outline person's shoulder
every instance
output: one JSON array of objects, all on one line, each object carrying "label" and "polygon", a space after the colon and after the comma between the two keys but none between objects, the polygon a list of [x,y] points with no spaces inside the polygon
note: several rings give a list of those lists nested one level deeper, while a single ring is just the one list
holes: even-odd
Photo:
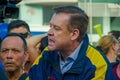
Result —
[{"label": "person's shoulder", "polygon": [[110,64],[110,63],[106,57],[101,51],[97,49],[92,46],[88,46],[87,52],[86,55],[94,66],[96,67],[96,72],[95,73],[96,77],[95,75],[94,80],[99,80],[102,76],[103,80],[116,80],[115,76],[113,75],[112,68]]},{"label": "person's shoulder", "polygon": [[105,56],[102,52],[98,50],[94,47],[90,45],[89,44],[86,55],[90,60],[91,62],[97,66],[100,65],[98,66],[103,65],[108,65],[109,62]]},{"label": "person's shoulder", "polygon": [[93,55],[97,56],[101,56],[104,55],[100,53],[102,53],[99,49],[94,47],[95,46],[89,45],[87,50],[87,54],[88,56],[91,55],[95,56]]},{"label": "person's shoulder", "polygon": [[56,51],[49,51],[48,49],[48,45],[47,48],[46,46],[42,52],[42,56],[44,57],[47,56],[51,56],[52,55],[53,56],[57,54],[53,54],[58,52]]},{"label": "person's shoulder", "polygon": [[8,80],[7,76],[5,74],[4,70],[0,68],[0,80]]},{"label": "person's shoulder", "polygon": [[24,73],[20,76],[19,80],[27,80],[25,79],[29,76],[28,75],[27,73]]}]

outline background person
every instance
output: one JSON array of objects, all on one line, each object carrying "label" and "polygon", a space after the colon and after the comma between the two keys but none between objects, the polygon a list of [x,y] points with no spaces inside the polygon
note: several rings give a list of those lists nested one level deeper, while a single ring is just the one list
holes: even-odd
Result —
[{"label": "background person", "polygon": [[[41,59],[42,54],[41,54],[45,47],[47,47],[47,42],[48,44],[47,38],[47,34],[43,34],[41,35],[32,36],[32,37],[26,39],[28,47],[27,53],[28,51],[29,55],[30,59],[29,57],[30,65],[37,64],[33,62],[37,62],[36,61],[39,56]],[[38,46],[39,43],[40,46]]]},{"label": "background person", "polygon": [[110,62],[111,63],[112,63],[116,62],[117,54],[117,49],[119,48],[119,44],[117,39],[112,35],[105,35],[101,38],[100,39],[97,44],[97,48],[99,48],[107,57]]},{"label": "background person", "polygon": [[24,21],[22,20],[15,20],[11,22],[8,24],[8,33],[13,33],[11,32],[16,33],[17,33],[21,34],[24,38],[28,38],[32,36],[31,35],[30,33],[31,33],[29,25]]},{"label": "background person", "polygon": [[24,70],[27,74],[28,72],[28,71],[34,62],[34,61],[37,62],[34,60],[38,59],[36,58],[42,55],[38,55],[41,53],[41,50],[38,48],[44,44],[40,45],[40,44],[44,42],[42,41],[41,43],[41,39],[47,35],[45,34],[41,35],[31,36],[31,34],[29,33],[31,33],[29,25],[24,21],[22,20],[15,20],[13,21],[12,22],[8,24],[8,33],[17,33],[21,35],[27,40],[27,44],[28,48],[27,52],[29,56],[27,62],[25,64],[25,68],[24,66],[25,69]]},{"label": "background person", "polygon": [[117,51],[117,60],[116,64],[112,66],[113,71],[115,75],[117,78],[117,80],[120,80],[120,36],[118,39],[119,43],[119,47]]},{"label": "background person", "polygon": [[[120,36],[120,31],[118,30],[113,30],[109,32],[108,31],[108,35],[112,35],[116,37],[115,38],[119,41]],[[117,56],[116,63],[119,63],[120,59],[118,56],[119,56],[119,53],[117,53]],[[120,42],[119,42],[119,43],[120,43]]]},{"label": "background person", "polygon": [[[48,44],[48,39],[47,34],[41,34],[43,35],[39,35],[33,36],[31,37],[26,39],[28,46],[28,52],[30,55],[28,56],[31,56],[31,59],[29,59],[30,61],[31,67],[38,65],[40,58],[41,60],[42,54],[45,50],[48,50],[48,46],[47,48]],[[30,80],[28,76],[26,79],[26,80]],[[37,45],[40,44],[40,46]],[[35,54],[36,52],[36,56]],[[27,71],[27,73],[28,73],[28,72]]]},{"label": "background person", "polygon": [[[31,34],[29,33],[31,33],[29,25],[24,21],[22,20],[17,19],[19,20],[14,20],[9,23],[8,26],[8,31],[7,29],[8,33],[17,33],[21,35],[26,39],[26,38],[30,38],[31,36]],[[30,60],[28,60],[32,58],[31,57],[29,53],[28,54],[29,58],[27,60],[25,64],[24,70],[26,71],[24,72],[28,72],[29,68],[30,70],[31,65],[30,64]]]},{"label": "background person", "polygon": [[118,30],[113,30],[109,32],[108,31],[108,35],[112,35],[115,36],[116,40],[117,38],[117,41],[120,36],[120,31]]},{"label": "background person", "polygon": [[27,76],[27,74],[23,74],[23,68],[26,60],[28,56],[26,52],[27,52],[27,44],[25,39],[20,35],[15,33],[10,33],[12,34],[8,34],[2,41],[0,47],[0,58],[4,66],[6,75],[7,76],[9,80],[23,80],[24,77],[24,80]]}]

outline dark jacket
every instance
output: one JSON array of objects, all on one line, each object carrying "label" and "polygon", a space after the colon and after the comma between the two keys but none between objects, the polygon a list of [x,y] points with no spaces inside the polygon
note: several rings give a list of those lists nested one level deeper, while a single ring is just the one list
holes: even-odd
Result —
[{"label": "dark jacket", "polygon": [[112,69],[110,65],[105,56],[98,51],[90,45],[89,44],[88,38],[87,35],[84,39],[83,43],[80,50],[79,49],[79,54],[76,60],[73,64],[72,66],[66,73],[62,74],[60,70],[59,57],[58,53],[56,52],[58,51],[44,51],[42,58],[40,60],[38,65],[34,65],[30,70],[29,75],[30,80],[92,80],[90,79],[97,80],[116,80],[116,79],[112,71]]}]

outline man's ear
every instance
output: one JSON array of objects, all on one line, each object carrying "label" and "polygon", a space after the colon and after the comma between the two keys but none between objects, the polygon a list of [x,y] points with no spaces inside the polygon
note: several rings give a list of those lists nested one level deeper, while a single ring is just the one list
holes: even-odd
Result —
[{"label": "man's ear", "polygon": [[41,42],[39,42],[35,47],[35,48],[37,52],[37,53],[41,53],[40,46],[41,46]]},{"label": "man's ear", "polygon": [[25,54],[25,57],[23,65],[23,69],[24,69],[25,65],[29,60],[29,53],[27,51]]},{"label": "man's ear", "polygon": [[71,35],[71,40],[74,40],[78,38],[79,34],[80,33],[78,29],[74,29]]},{"label": "man's ear", "polygon": [[26,52],[25,57],[25,64],[28,60],[29,62],[29,54],[30,53]]}]

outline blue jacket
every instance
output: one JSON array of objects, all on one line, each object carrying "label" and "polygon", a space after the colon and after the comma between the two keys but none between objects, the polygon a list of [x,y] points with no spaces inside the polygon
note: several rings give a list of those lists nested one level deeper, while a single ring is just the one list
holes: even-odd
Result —
[{"label": "blue jacket", "polygon": [[44,51],[43,55],[38,64],[39,65],[35,65],[30,69],[29,73],[29,76],[30,80],[92,80],[90,79],[95,80],[116,80],[116,79],[112,71],[112,69],[110,65],[110,64],[105,56],[90,45],[89,44],[88,38],[87,35],[84,39],[83,43],[80,50],[79,49],[79,53],[78,57],[75,62],[74,62],[72,66],[66,73],[62,74],[60,70],[59,57],[57,51]]}]

